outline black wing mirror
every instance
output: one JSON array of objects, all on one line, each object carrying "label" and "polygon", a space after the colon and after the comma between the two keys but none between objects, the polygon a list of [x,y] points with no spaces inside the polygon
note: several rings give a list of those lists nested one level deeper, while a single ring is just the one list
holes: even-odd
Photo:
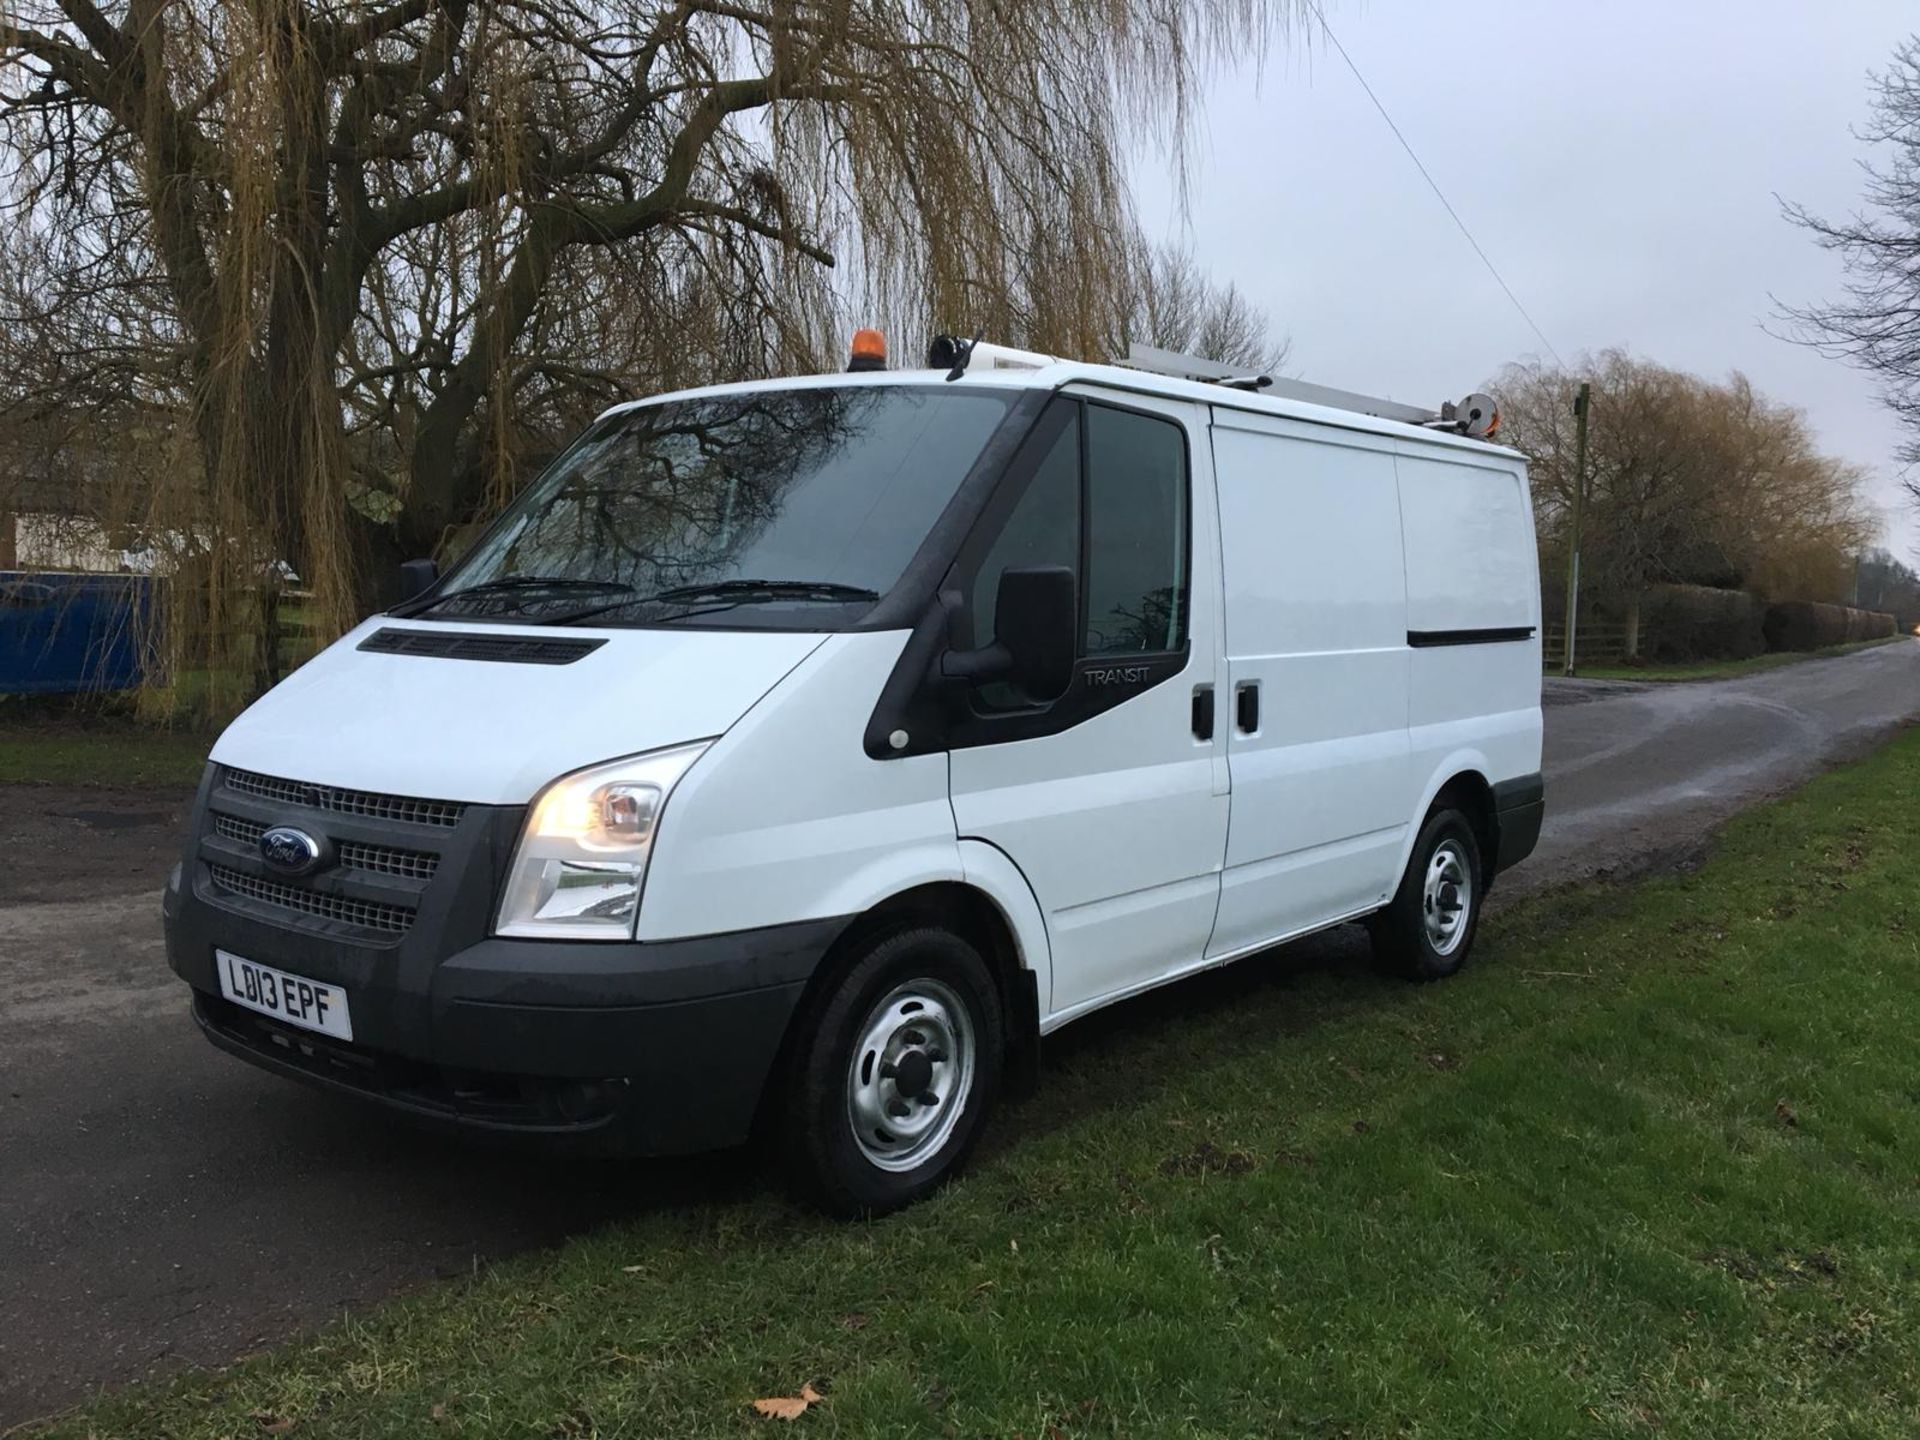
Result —
[{"label": "black wing mirror", "polygon": [[404,602],[425,593],[439,578],[438,566],[432,559],[416,559],[403,562],[399,565],[398,600]]},{"label": "black wing mirror", "polygon": [[951,678],[980,682],[1005,679],[1013,681],[1032,701],[1047,703],[1059,698],[1071,684],[1077,645],[1078,612],[1076,572],[1064,566],[1011,567],[1001,573],[996,594],[993,643],[965,652],[949,652],[942,658],[942,673]]}]

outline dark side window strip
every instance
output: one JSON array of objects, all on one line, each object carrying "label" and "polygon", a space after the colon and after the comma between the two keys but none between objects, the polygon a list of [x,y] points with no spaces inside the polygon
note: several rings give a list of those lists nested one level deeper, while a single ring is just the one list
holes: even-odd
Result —
[{"label": "dark side window strip", "polygon": [[1532,640],[1535,633],[1534,626],[1508,627],[1471,629],[1407,631],[1407,642],[1410,647],[1417,648],[1498,643]]}]

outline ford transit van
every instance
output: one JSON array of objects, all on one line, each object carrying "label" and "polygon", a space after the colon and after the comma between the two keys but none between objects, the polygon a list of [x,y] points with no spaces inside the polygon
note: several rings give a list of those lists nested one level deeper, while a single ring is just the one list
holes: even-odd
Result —
[{"label": "ford transit van", "polygon": [[659,1155],[766,1139],[807,1197],[836,1213],[875,1214],[920,1198],[961,1166],[1003,1090],[1035,1085],[1041,1037],[1100,1007],[1340,922],[1365,920],[1381,963],[1420,981],[1451,975],[1467,959],[1489,884],[1532,849],[1542,821],[1539,593],[1525,462],[1487,439],[1490,405],[1428,413],[1150,353],[1105,366],[947,341],[938,365],[696,389],[612,409],[565,451],[443,577],[340,639],[244,712],[214,745],[164,906],[169,957],[211,1042],[268,1070],[452,1126]]}]

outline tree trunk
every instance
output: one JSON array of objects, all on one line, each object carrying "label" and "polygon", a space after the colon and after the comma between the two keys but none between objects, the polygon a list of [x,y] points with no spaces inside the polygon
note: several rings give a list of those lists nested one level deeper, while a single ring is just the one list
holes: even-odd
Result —
[{"label": "tree trunk", "polygon": [[1636,590],[1628,602],[1625,619],[1624,658],[1629,661],[1637,661],[1640,657],[1642,594]]},{"label": "tree trunk", "polygon": [[454,367],[421,419],[410,456],[408,489],[400,519],[400,540],[413,556],[427,557],[437,550],[449,530],[469,519],[480,500],[484,476],[463,461],[461,442],[492,381],[537,308],[556,257],[567,237],[566,222],[549,214],[537,218],[521,244],[495,298],[477,326],[470,348]]},{"label": "tree trunk", "polygon": [[312,47],[300,7],[281,1],[272,18],[272,42],[280,83],[279,133],[281,180],[274,212],[264,373],[258,395],[265,409],[256,416],[255,454],[264,467],[250,480],[267,494],[269,563],[285,560],[313,583],[309,515],[313,505],[329,503],[342,478],[331,473],[343,455],[333,442],[345,439],[330,368],[337,338],[323,334],[322,289],[327,247],[327,100],[324,82],[314,69]]},{"label": "tree trunk", "polygon": [[357,617],[363,618],[398,601],[399,566],[408,559],[428,558],[426,551],[415,551],[394,526],[371,519],[354,511],[349,511],[347,532],[354,560],[353,585]]}]

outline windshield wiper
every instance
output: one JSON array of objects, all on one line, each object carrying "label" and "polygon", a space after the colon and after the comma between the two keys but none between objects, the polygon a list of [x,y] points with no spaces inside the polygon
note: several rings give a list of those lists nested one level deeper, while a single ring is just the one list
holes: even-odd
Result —
[{"label": "windshield wiper", "polygon": [[650,603],[694,603],[715,600],[718,604],[671,617],[675,618],[759,602],[797,601],[825,603],[861,603],[879,600],[879,593],[871,588],[826,581],[739,579],[674,587],[644,596],[633,596],[555,616],[543,623],[574,624],[618,610]]},{"label": "windshield wiper", "polygon": [[646,596],[647,601],[690,601],[760,595],[778,599],[813,599],[845,603],[877,600],[880,596],[873,589],[828,581],[736,579],[675,587]]},{"label": "windshield wiper", "polygon": [[625,582],[560,576],[509,576],[468,586],[458,590],[437,595],[407,610],[405,614],[419,614],[443,604],[466,598],[541,593],[562,595],[575,593],[631,595],[633,587]]}]

